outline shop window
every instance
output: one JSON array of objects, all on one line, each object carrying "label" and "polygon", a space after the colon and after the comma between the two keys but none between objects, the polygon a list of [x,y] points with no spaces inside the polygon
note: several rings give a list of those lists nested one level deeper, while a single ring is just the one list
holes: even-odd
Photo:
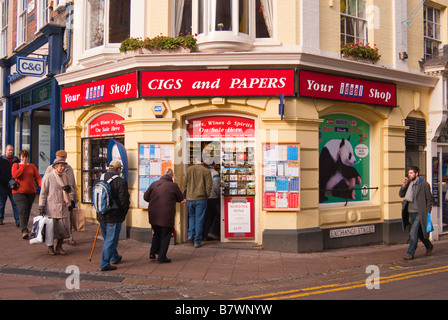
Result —
[{"label": "shop window", "polygon": [[341,0],[341,43],[367,43],[367,30],[366,7],[366,0]]},{"label": "shop window", "polygon": [[360,119],[350,115],[342,114],[334,114],[321,117],[323,121],[319,128],[319,203],[341,203],[366,201],[370,200],[370,171],[371,167],[370,152],[371,132],[369,124]]},{"label": "shop window", "polygon": [[106,172],[108,164],[107,157],[107,146],[109,141],[113,139],[122,144],[124,144],[124,136],[115,136],[111,137],[87,138],[82,139],[82,203],[92,203],[92,192],[93,182],[104,172]]},{"label": "shop window", "polygon": [[[220,47],[224,52],[225,50],[244,51],[250,49],[255,39],[269,38],[273,38],[273,30],[274,0],[182,0],[172,0],[174,3],[174,31],[175,35],[197,34],[199,48],[203,51],[218,49],[212,42],[220,42]],[[237,42],[241,46],[234,46]]]},{"label": "shop window", "polygon": [[113,43],[119,43],[129,36],[130,32],[130,18],[131,0],[88,0],[87,2],[85,22],[86,24],[86,49],[90,49],[101,46]]},{"label": "shop window", "polygon": [[30,119],[30,114],[31,113],[28,112],[24,113],[22,123],[22,149],[25,149],[30,150],[31,136],[30,125],[31,117]]},{"label": "shop window", "polygon": [[405,161],[406,171],[409,166],[416,166],[420,168],[420,176],[424,177],[426,172],[426,152],[423,150],[426,146],[426,122],[424,119],[409,117],[405,119],[405,125],[409,127],[405,134],[405,143],[406,147],[405,156]]},{"label": "shop window", "polygon": [[4,111],[2,110],[0,110],[0,142],[0,152],[3,152],[4,148],[3,141],[3,133],[4,125],[3,127],[4,120],[5,120],[3,116],[4,116]]},{"label": "shop window", "polygon": [[20,120],[19,116],[17,116],[13,118],[14,130],[14,150],[16,150],[16,154],[21,150],[20,137],[21,137],[20,130]]}]

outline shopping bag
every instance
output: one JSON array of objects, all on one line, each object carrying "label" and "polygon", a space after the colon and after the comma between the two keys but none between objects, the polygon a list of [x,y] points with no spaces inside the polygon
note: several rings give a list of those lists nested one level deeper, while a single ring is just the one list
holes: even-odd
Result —
[{"label": "shopping bag", "polygon": [[74,208],[72,212],[71,213],[71,221],[73,230],[78,231],[85,231],[85,221],[83,209],[78,208]]},{"label": "shopping bag", "polygon": [[432,222],[430,213],[428,213],[427,216],[427,222],[426,229],[427,233],[429,233],[433,231],[434,231],[433,225]]},{"label": "shopping bag", "polygon": [[30,238],[29,243],[31,244],[42,243],[49,239],[51,244],[53,241],[53,220],[42,215],[40,215],[33,218],[33,225],[32,230],[30,234]]},{"label": "shopping bag", "polygon": [[40,215],[33,218],[33,224],[32,229],[30,235],[30,241],[29,239],[30,244],[42,243],[44,240],[43,232],[44,232],[45,225],[44,221],[45,217],[41,215]]}]

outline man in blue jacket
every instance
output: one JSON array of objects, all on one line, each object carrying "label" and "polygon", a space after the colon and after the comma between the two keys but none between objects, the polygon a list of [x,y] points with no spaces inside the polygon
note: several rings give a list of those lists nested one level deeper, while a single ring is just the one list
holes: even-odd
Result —
[{"label": "man in blue jacket", "polygon": [[20,161],[14,154],[14,147],[11,145],[7,145],[5,149],[5,154],[0,157],[0,225],[3,225],[3,223],[7,198],[9,197],[12,207],[16,226],[19,226],[19,212],[15,203],[12,196],[12,191],[9,186],[9,182],[12,177],[11,172],[11,168],[13,163],[19,163]]}]

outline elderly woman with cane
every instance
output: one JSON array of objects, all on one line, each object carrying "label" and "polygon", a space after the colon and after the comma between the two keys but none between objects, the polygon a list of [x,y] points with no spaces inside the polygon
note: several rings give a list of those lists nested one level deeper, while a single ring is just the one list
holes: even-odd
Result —
[{"label": "elderly woman with cane", "polygon": [[[53,164],[53,170],[45,175],[42,181],[42,185],[39,200],[39,212],[45,215],[53,220],[54,234],[46,235],[51,237],[45,241],[49,249],[49,254],[52,255],[58,254],[65,255],[66,253],[62,247],[63,240],[70,237],[70,211],[72,211],[74,207],[74,192],[68,181],[68,177],[64,171],[65,170],[66,162],[60,158],[56,158]],[[55,238],[57,240],[56,249],[54,249],[53,242]]]}]

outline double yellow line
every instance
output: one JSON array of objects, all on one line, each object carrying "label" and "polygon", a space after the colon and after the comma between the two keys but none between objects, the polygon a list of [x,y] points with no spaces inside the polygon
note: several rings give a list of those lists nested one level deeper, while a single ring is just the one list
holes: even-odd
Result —
[{"label": "double yellow line", "polygon": [[[311,287],[309,288],[297,289],[285,291],[275,292],[234,299],[237,300],[250,300],[254,299],[273,300],[281,300],[299,298],[309,296],[336,292],[366,287],[366,280],[360,280],[358,281],[345,283]],[[403,280],[426,276],[439,273],[448,272],[448,266],[444,266],[440,267],[434,268],[397,274],[385,277],[381,277],[378,279],[373,279],[369,278],[369,280],[377,280],[380,285]],[[366,274],[366,279],[370,275]]]}]

